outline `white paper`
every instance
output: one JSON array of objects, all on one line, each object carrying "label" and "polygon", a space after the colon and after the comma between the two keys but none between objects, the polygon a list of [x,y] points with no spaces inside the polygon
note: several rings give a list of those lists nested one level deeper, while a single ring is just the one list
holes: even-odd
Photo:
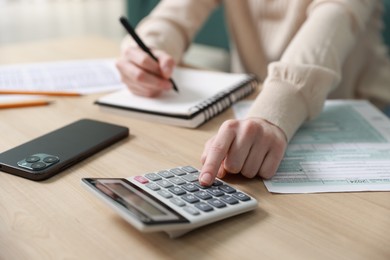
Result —
[{"label": "white paper", "polygon": [[[339,100],[328,100],[323,111],[319,117],[303,125],[289,143],[286,153],[276,174],[272,179],[263,181],[270,192],[281,193],[305,193],[328,192],[365,191],[390,191],[390,119],[367,101]],[[239,119],[248,111],[251,102],[238,102],[233,108]]]},{"label": "white paper", "polygon": [[97,93],[116,90],[124,88],[124,85],[121,83],[119,73],[115,67],[114,59],[98,59],[96,60],[79,60],[39,63],[21,64],[0,66],[0,90],[27,91],[48,91],[73,92],[83,94]]}]

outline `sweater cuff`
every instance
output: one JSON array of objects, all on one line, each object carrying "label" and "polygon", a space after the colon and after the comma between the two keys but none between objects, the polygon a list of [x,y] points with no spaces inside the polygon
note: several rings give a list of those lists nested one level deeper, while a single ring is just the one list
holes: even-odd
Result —
[{"label": "sweater cuff", "polygon": [[273,80],[267,82],[255,101],[248,113],[246,117],[258,117],[266,120],[282,129],[286,135],[287,141],[290,141],[298,128],[308,117],[308,109],[304,99],[297,89],[292,84],[277,80]]}]

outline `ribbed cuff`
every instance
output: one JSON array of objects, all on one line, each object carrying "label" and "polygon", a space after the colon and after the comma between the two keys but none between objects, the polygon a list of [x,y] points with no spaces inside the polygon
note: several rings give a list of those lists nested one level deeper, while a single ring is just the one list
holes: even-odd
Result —
[{"label": "ribbed cuff", "polygon": [[288,140],[289,141],[303,122],[308,118],[308,109],[304,99],[296,88],[288,83],[274,80],[267,82],[259,95],[255,101],[247,115],[247,117],[258,117],[264,119],[277,126],[283,130]]}]

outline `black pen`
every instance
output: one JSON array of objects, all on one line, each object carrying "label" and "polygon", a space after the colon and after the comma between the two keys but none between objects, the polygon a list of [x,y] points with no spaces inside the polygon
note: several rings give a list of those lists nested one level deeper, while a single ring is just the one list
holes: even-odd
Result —
[{"label": "black pen", "polygon": [[[126,17],[123,16],[119,18],[120,21],[127,31],[136,42],[140,48],[144,51],[152,58],[156,61],[158,62],[158,60],[157,58],[143,42],[140,38],[136,33],[135,31],[128,21]],[[178,91],[178,89],[175,83],[171,77],[170,79],[169,79],[173,86],[173,88],[177,93]]]}]

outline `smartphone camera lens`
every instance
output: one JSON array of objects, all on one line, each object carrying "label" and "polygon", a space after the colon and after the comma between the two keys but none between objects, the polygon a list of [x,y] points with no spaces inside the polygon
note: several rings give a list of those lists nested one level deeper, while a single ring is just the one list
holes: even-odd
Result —
[{"label": "smartphone camera lens", "polygon": [[46,168],[47,165],[45,163],[41,162],[38,162],[31,164],[31,168],[34,170],[40,170],[44,168]]},{"label": "smartphone camera lens", "polygon": [[38,156],[30,156],[26,158],[25,161],[29,163],[34,163],[39,161],[40,159],[40,157]]},{"label": "smartphone camera lens", "polygon": [[49,163],[53,164],[51,163],[55,163],[59,161],[59,158],[54,156],[47,156],[49,157],[45,157],[43,160],[43,162]]},{"label": "smartphone camera lens", "polygon": [[18,162],[17,161],[18,166],[29,169],[30,170],[37,171],[37,172],[53,165],[60,161],[59,157],[48,154],[42,153],[38,153],[26,157],[26,158]]}]

